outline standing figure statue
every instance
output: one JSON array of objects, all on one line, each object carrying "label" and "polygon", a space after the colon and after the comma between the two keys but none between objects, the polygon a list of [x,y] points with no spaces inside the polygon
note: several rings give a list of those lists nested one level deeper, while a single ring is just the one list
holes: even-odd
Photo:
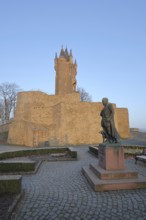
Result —
[{"label": "standing figure statue", "polygon": [[100,114],[101,118],[102,116],[101,125],[103,129],[102,133],[101,131],[100,133],[105,137],[106,141],[106,142],[113,143],[119,143],[120,141],[120,137],[115,127],[114,118],[114,111],[113,107],[111,103],[108,103],[108,98],[103,98],[102,101],[103,106],[104,106]]}]

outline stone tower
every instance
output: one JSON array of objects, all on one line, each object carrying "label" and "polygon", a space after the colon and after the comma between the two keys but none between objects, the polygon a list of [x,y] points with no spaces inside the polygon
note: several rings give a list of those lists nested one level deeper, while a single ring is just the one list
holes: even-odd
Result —
[{"label": "stone tower", "polygon": [[56,53],[55,60],[55,64],[56,76],[55,93],[56,95],[61,94],[65,94],[72,93],[76,91],[76,82],[77,66],[76,59],[74,63],[73,60],[72,52],[70,49],[70,54],[67,49],[67,47],[64,51],[63,47],[60,52],[60,56],[58,57]]}]

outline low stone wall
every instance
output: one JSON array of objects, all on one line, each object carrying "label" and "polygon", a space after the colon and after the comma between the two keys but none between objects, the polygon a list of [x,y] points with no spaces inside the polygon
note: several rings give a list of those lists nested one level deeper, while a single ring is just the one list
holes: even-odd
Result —
[{"label": "low stone wall", "polygon": [[0,177],[0,194],[5,193],[20,193],[21,189],[21,175],[3,175],[1,176]]},{"label": "low stone wall", "polygon": [[54,148],[37,148],[39,149],[35,148],[26,150],[15,151],[11,151],[5,152],[0,153],[0,160],[9,159],[7,158],[23,157],[33,155],[38,155],[49,154],[54,153],[52,154],[59,153],[63,153],[67,151],[69,151],[69,155],[70,154],[72,158],[76,158],[77,156],[77,152],[72,148],[71,147],[67,148],[63,148],[61,147],[57,148],[53,147]]}]

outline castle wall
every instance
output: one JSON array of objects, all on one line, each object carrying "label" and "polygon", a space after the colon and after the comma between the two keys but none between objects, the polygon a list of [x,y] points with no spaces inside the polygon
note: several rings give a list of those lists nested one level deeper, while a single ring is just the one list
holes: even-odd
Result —
[{"label": "castle wall", "polygon": [[[101,125],[101,119],[100,114],[102,107],[103,109],[102,103],[84,102],[80,102],[80,97],[78,93],[73,93],[66,95],[60,95],[50,96],[46,94],[39,92],[24,92],[19,94],[16,109],[15,116],[14,120],[10,126],[9,132],[8,143],[29,146],[36,146],[44,144],[46,142],[51,146],[77,145],[84,144],[96,144],[102,142],[102,135],[98,132],[102,130]],[[126,138],[130,136],[129,125],[128,110],[121,108],[116,108],[116,105],[112,104],[115,110],[115,123],[118,130],[122,138]]]},{"label": "castle wall", "polygon": [[129,120],[129,118],[128,109],[126,108],[116,108],[117,120],[118,126],[118,130],[120,134],[121,138],[129,138],[130,136]]},{"label": "castle wall", "polygon": [[15,117],[13,122],[9,129],[8,143],[13,144],[23,145],[30,146],[38,146],[40,142],[41,143],[46,141],[49,139],[50,144],[54,144],[58,143],[58,139],[55,137],[57,136],[58,124],[57,126],[59,115],[58,118],[56,113],[57,111],[57,107],[54,107],[61,101],[64,103],[79,103],[80,99],[80,97],[79,93],[75,93],[64,95],[48,95],[44,93],[36,91],[34,92],[20,92],[18,95],[17,104],[15,113]]},{"label": "castle wall", "polygon": [[[64,95],[49,95],[45,93],[37,91],[31,91],[29,92],[20,92],[18,95],[16,108],[15,113],[15,120],[22,120],[20,119],[31,121],[31,117],[37,118],[35,115],[34,111],[36,111],[36,115],[38,110],[40,109],[43,113],[43,109],[47,107],[53,106],[61,102],[68,103],[80,102],[80,94],[76,92],[77,93],[73,93]],[[32,114],[31,112],[32,109]],[[31,116],[32,115],[34,116]],[[45,122],[45,119],[44,120]]]},{"label": "castle wall", "polygon": [[98,142],[102,142],[102,138],[99,132],[101,129],[100,121],[100,117],[99,115],[102,107],[101,103],[89,103],[81,102],[72,105],[68,104],[61,103],[61,121],[59,129],[59,135],[58,135],[60,142],[61,145],[65,145],[66,143],[70,145],[91,144],[97,144]]},{"label": "castle wall", "polygon": [[32,133],[31,135],[32,131],[31,128],[30,123],[22,120],[16,120],[18,121],[13,121],[9,128],[9,130],[8,143],[13,144],[19,145],[32,146],[33,142],[32,137]]}]

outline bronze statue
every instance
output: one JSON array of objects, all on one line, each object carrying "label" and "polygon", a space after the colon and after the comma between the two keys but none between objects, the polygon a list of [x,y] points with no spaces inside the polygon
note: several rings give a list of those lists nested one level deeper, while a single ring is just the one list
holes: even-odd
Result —
[{"label": "bronze statue", "polygon": [[104,135],[105,142],[114,143],[119,143],[120,141],[120,137],[116,129],[114,121],[114,111],[113,107],[111,103],[108,103],[108,98],[103,98],[102,101],[104,107],[103,108],[100,114],[100,115],[102,118],[101,123],[101,127],[102,125],[103,131],[99,133],[103,134],[102,135],[102,136]]}]

